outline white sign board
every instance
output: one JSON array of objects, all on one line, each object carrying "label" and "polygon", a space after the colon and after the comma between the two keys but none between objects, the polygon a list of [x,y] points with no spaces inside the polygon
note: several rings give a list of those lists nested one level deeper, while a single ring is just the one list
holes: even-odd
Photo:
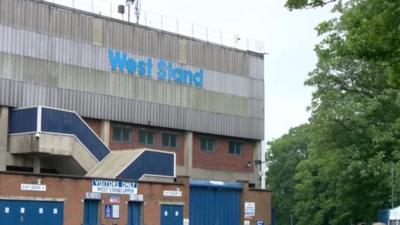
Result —
[{"label": "white sign board", "polygon": [[244,220],[244,225],[250,225],[250,221],[248,220]]},{"label": "white sign board", "polygon": [[183,218],[183,225],[189,225],[189,219],[185,218],[184,220]]},{"label": "white sign board", "polygon": [[94,199],[101,200],[102,196],[101,193],[87,192],[85,194],[85,199]]},{"label": "white sign board", "polygon": [[129,196],[129,200],[132,201],[137,201],[142,202],[144,199],[143,195],[139,194],[141,195],[134,194],[132,194]]},{"label": "white sign board", "polygon": [[92,181],[92,192],[102,193],[119,194],[137,194],[137,184],[134,182],[119,181],[111,180],[97,180],[97,179]]},{"label": "white sign board", "polygon": [[182,191],[178,190],[173,191],[171,190],[164,190],[163,192],[163,196],[174,197],[182,197]]},{"label": "white sign board", "polygon": [[119,216],[119,212],[120,206],[118,205],[112,205],[112,218],[117,219],[121,216]]},{"label": "white sign board", "polygon": [[21,184],[21,190],[24,191],[46,191],[46,185],[32,184]]},{"label": "white sign board", "polygon": [[245,218],[250,218],[255,216],[256,209],[255,204],[254,202],[245,202]]}]

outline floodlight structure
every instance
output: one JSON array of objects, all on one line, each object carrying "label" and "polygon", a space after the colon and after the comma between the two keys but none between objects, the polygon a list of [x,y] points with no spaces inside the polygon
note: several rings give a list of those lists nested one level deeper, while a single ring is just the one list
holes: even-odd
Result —
[{"label": "floodlight structure", "polygon": [[135,11],[136,19],[136,23],[139,23],[140,9],[139,0],[126,0],[126,4],[128,8],[128,22],[130,22],[130,5],[131,7],[134,3],[135,5]]}]

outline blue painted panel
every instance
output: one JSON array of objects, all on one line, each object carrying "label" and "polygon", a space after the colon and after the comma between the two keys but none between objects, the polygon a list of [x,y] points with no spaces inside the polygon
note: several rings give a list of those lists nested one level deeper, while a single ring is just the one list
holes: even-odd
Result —
[{"label": "blue painted panel", "polygon": [[95,134],[81,119],[81,118],[74,113],[54,109],[44,108],[42,110],[42,131],[46,132],[50,132],[68,134],[72,134],[76,136],[82,143],[99,161],[103,159],[110,151],[107,147]]},{"label": "blue painted panel", "polygon": [[145,151],[130,165],[117,177],[119,178],[128,179],[132,179],[136,180],[140,178],[144,174],[150,174],[166,176],[174,176],[174,155],[169,153],[158,152],[150,151]]},{"label": "blue painted panel", "polygon": [[10,118],[9,125],[10,123],[9,129],[9,133],[16,133],[31,132],[35,132],[37,128],[37,108],[29,108],[25,109],[19,109],[11,110],[10,113]]},{"label": "blue painted panel", "polygon": [[84,218],[83,225],[98,225],[99,215],[98,208],[99,210],[99,200],[93,200],[85,199],[84,204]]},{"label": "blue painted panel", "polygon": [[206,224],[211,225],[240,225],[240,201],[241,191],[238,189],[221,188],[198,186],[190,186],[190,223],[193,225],[202,225]]},{"label": "blue painted panel", "polygon": [[389,210],[387,209],[383,210],[379,210],[378,213],[378,222],[382,222],[383,223],[388,224],[389,218]]},{"label": "blue painted panel", "polygon": [[183,206],[181,205],[161,205],[160,214],[160,225],[183,225]]},{"label": "blue painted panel", "polygon": [[37,201],[15,200],[0,200],[0,220],[2,225],[63,225],[63,202]]},{"label": "blue painted panel", "polygon": [[229,182],[223,181],[225,182],[220,181],[216,181],[202,180],[191,179],[190,182],[190,186],[207,187],[216,188],[233,189],[242,190],[242,184],[238,182]]},{"label": "blue painted panel", "polygon": [[129,202],[128,209],[128,225],[141,225],[141,202]]}]

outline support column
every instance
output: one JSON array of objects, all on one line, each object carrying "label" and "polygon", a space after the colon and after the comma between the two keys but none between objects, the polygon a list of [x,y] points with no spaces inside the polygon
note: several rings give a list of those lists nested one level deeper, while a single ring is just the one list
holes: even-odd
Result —
[{"label": "support column", "polygon": [[[254,178],[253,182],[255,182],[257,188],[261,188],[261,180],[260,171],[262,167],[262,165],[265,160],[261,155],[261,141],[260,141],[255,142],[255,143],[253,155],[254,174]],[[256,163],[257,162],[259,163]]]},{"label": "support column", "polygon": [[190,176],[192,171],[192,167],[193,149],[193,132],[185,132],[184,151],[184,164],[186,172],[186,174],[184,175]]},{"label": "support column", "polygon": [[7,153],[8,139],[8,127],[9,113],[9,109],[6,107],[0,107],[0,171],[5,171],[6,169],[7,156],[8,152]]},{"label": "support column", "polygon": [[105,144],[109,147],[110,141],[110,121],[106,120],[103,120],[101,126],[101,138]]},{"label": "support column", "polygon": [[34,157],[33,160],[33,171],[35,174],[39,174],[40,172],[41,165],[41,161],[40,157]]}]

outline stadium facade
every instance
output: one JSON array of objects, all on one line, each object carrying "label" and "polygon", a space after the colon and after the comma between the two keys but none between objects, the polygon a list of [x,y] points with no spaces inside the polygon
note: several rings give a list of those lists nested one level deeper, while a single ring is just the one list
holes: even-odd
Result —
[{"label": "stadium facade", "polygon": [[231,48],[188,37],[114,19],[38,0],[0,0],[0,172],[0,220],[10,224],[53,224],[89,224],[208,225],[271,224],[270,192],[261,189],[260,167],[262,162],[261,141],[264,136],[264,54]]}]

